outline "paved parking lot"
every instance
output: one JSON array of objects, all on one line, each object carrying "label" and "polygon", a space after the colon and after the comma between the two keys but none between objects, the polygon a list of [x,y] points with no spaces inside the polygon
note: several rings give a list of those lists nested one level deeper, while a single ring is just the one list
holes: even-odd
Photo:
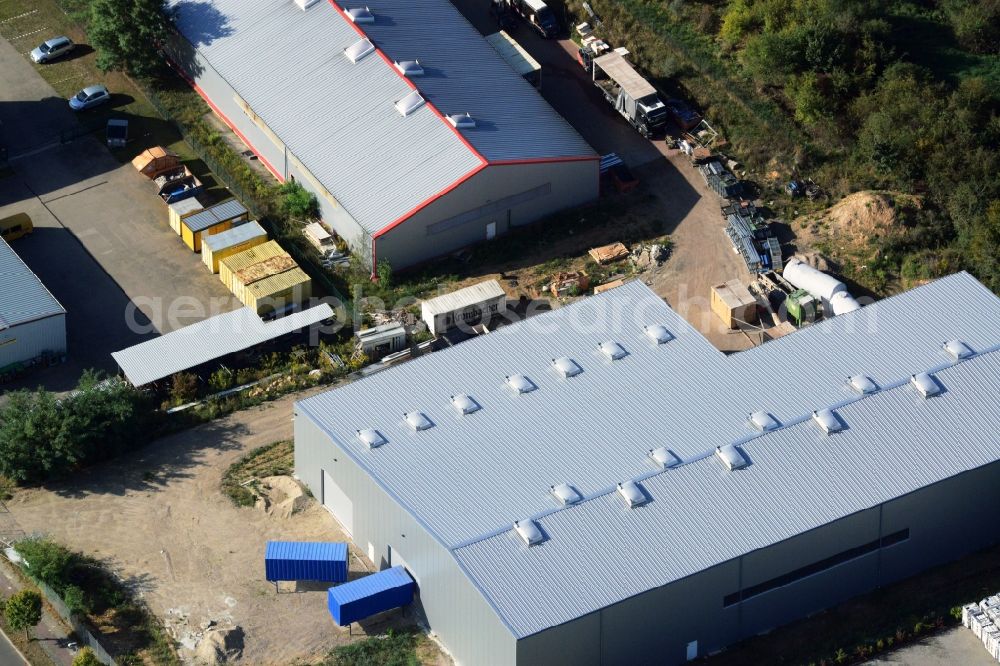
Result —
[{"label": "paved parking lot", "polygon": [[15,242],[13,247],[67,309],[69,363],[32,374],[18,385],[34,386],[41,383],[54,390],[71,389],[83,368],[96,367],[113,373],[116,369],[109,353],[153,336],[240,306],[228,291],[179,240],[167,224],[166,206],[156,197],[152,184],[127,164],[119,164],[96,137],[87,136],[62,146],[58,141],[58,129],[75,126],[77,121],[62,100],[55,104],[55,92],[11,44],[0,39],[0,126],[9,144],[14,175],[0,180],[0,217],[23,211],[32,216],[36,230],[32,236]]}]

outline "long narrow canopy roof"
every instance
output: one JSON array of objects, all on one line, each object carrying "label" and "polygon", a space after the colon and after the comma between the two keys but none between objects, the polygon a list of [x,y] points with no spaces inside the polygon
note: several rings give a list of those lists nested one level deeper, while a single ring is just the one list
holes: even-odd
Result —
[{"label": "long narrow canopy roof", "polygon": [[228,313],[220,314],[111,354],[133,386],[142,386],[254,346],[309,327],[332,317],[334,313],[328,304],[321,304],[265,323],[253,310],[245,307]]},{"label": "long narrow canopy roof", "polygon": [[14,251],[6,241],[0,238],[0,330],[56,315],[65,314],[65,310],[39,279]]}]

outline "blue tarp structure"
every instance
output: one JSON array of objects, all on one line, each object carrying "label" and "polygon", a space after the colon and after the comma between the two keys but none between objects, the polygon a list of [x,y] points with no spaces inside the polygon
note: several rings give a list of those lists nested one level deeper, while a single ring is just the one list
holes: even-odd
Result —
[{"label": "blue tarp structure", "polygon": [[412,602],[414,582],[401,565],[328,589],[328,609],[339,626],[345,626],[384,611],[407,605]]},{"label": "blue tarp structure", "polygon": [[341,583],[348,579],[348,549],[346,543],[320,542],[289,542],[269,541],[266,546],[265,561],[266,580],[275,582],[280,581],[321,581]]}]

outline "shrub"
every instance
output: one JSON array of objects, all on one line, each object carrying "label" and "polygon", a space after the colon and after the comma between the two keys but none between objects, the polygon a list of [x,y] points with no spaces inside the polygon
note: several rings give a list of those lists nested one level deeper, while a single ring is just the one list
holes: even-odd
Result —
[{"label": "shrub", "polygon": [[234,381],[234,374],[226,368],[220,368],[210,375],[208,383],[213,392],[220,392],[232,388]]},{"label": "shrub", "polygon": [[315,194],[308,191],[294,180],[289,180],[281,185],[278,189],[281,199],[281,209],[284,214],[293,219],[303,220],[317,217],[319,213],[319,205]]},{"label": "shrub", "polygon": [[90,647],[84,647],[77,653],[72,662],[72,666],[103,666],[101,662]]},{"label": "shrub", "polygon": [[198,391],[198,382],[197,378],[193,373],[181,372],[173,375],[171,381],[170,398],[174,405],[180,405],[192,401],[197,397]]}]

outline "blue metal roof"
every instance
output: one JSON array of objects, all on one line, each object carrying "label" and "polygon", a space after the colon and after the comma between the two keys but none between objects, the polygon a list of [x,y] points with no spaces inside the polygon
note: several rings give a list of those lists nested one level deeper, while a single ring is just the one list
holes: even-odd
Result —
[{"label": "blue metal roof", "polygon": [[346,543],[330,542],[298,542],[268,541],[266,546],[265,559],[305,560],[347,561],[348,547]]},{"label": "blue metal roof", "polygon": [[[1000,342],[1000,299],[963,272],[804,329],[746,352],[724,356],[642,283],[637,281],[297,403],[299,409],[461,561],[516,635],[525,635],[600,607],[614,592],[601,577],[576,577],[572,594],[555,592],[582,568],[558,540],[577,545],[576,558],[588,557],[595,548],[579,548],[582,542],[638,545],[632,557],[658,573],[626,582],[621,592],[670,581],[676,570],[703,568],[716,561],[711,553],[732,554],[758,539],[788,538],[807,523],[856,512],[855,501],[883,502],[881,492],[896,493],[999,459],[1000,398],[995,388]],[[670,449],[683,465],[642,482],[653,499],[648,506],[698,517],[705,500],[747,477],[769,475],[771,487],[758,498],[760,507],[744,530],[704,532],[705,548],[689,550],[685,531],[671,531],[670,542],[686,544],[671,555],[682,561],[667,568],[655,563],[664,531],[650,531],[641,510],[621,513],[615,525],[587,521],[591,507],[614,501],[624,511],[622,500],[613,493],[616,483],[659,473],[647,454],[660,446]],[[910,439],[924,443],[927,464],[899,473],[898,484],[887,484],[856,500],[841,493],[819,494],[786,479],[804,474],[812,479],[819,441],[867,451],[822,469],[850,486],[869,476],[866,465],[897,465],[901,448]],[[513,521],[536,516],[550,539],[514,560]],[[908,389],[910,374],[935,370],[949,391],[927,402]],[[728,475],[712,454],[716,446],[743,445],[753,463],[746,470]],[[516,576],[526,589],[547,575],[555,582],[519,606],[500,589]],[[812,411],[830,407],[848,422],[848,431],[827,437],[812,421]],[[686,495],[658,495],[661,478],[681,478],[705,469]],[[964,341],[977,355],[956,367],[941,345],[952,338]],[[550,497],[549,487],[570,483],[585,501],[563,508]],[[764,436],[749,426],[748,416],[757,410],[773,414],[781,429]],[[857,374],[869,375],[883,391],[860,399],[846,379]],[[420,433],[408,428],[399,415],[416,409],[426,414],[436,426]],[[448,398],[459,393],[470,395],[482,408],[468,417],[456,413]],[[552,369],[552,358],[572,358],[584,371],[567,379]],[[518,395],[503,380],[513,374],[525,374],[538,390]],[[376,428],[388,441],[369,450],[354,434],[364,428]],[[642,329],[653,323],[667,327],[674,339],[654,344]],[[628,355],[612,361],[597,347],[606,340],[618,343]],[[767,493],[787,493],[773,501],[789,506],[785,513],[771,511]],[[559,525],[578,531],[569,539]],[[753,525],[772,515],[774,524]],[[467,501],[473,489],[480,501]]]},{"label": "blue metal roof", "polygon": [[182,219],[182,223],[193,232],[199,232],[216,225],[248,214],[247,209],[237,199],[230,199],[209,207]]},{"label": "blue metal roof", "polygon": [[65,314],[65,310],[39,279],[14,251],[6,241],[0,238],[0,330],[55,315]]},{"label": "blue metal roof", "polygon": [[214,252],[237,245],[258,237],[267,237],[267,232],[255,221],[250,221],[246,223],[239,225],[220,233],[202,237],[202,245]]}]

